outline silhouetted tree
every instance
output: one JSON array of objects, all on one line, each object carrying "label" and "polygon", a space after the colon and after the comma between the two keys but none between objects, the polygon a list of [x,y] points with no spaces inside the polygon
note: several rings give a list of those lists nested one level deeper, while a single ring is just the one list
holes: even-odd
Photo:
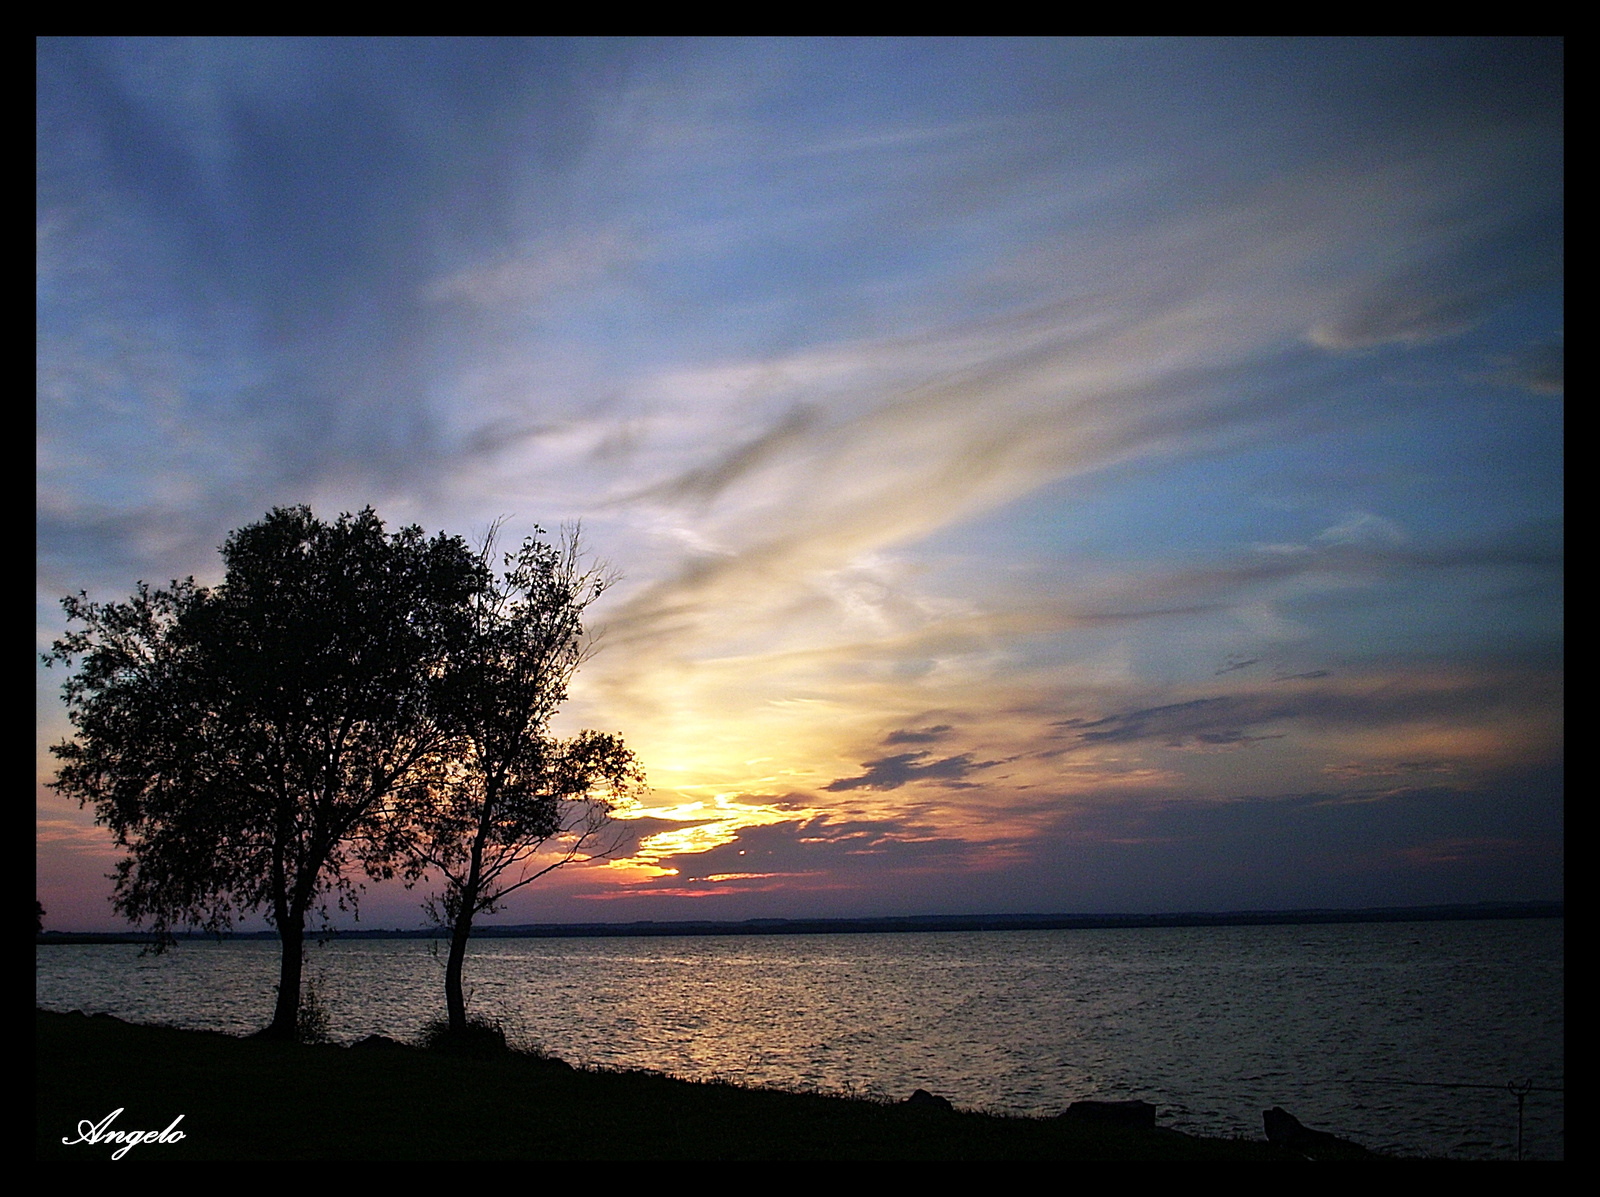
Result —
[{"label": "silhouetted tree", "polygon": [[44,929],[43,926],[43,920],[47,912],[41,902],[36,899],[36,934],[42,934]]},{"label": "silhouetted tree", "polygon": [[[461,1034],[468,1028],[461,975],[475,915],[494,912],[508,895],[572,860],[609,854],[620,841],[611,825],[611,812],[641,791],[645,780],[634,756],[615,735],[587,730],[563,741],[548,734],[548,723],[566,697],[568,683],[587,654],[581,615],[612,581],[602,567],[583,564],[576,528],[554,545],[533,536],[504,558],[505,570],[474,601],[474,627],[469,649],[454,659],[442,687],[442,709],[455,737],[447,751],[436,756],[436,772],[413,803],[413,879],[432,869],[444,885],[425,905],[432,917],[452,931],[445,983],[450,1033]],[[488,562],[498,526],[485,537],[482,556]]]},{"label": "silhouetted tree", "polygon": [[471,641],[472,599],[488,581],[482,561],[459,537],[426,538],[415,526],[390,535],[371,508],[324,524],[305,507],[273,509],[263,520],[233,532],[222,547],[225,579],[212,590],[190,579],[154,591],[141,581],[128,603],[91,603],[83,593],[62,600],[69,620],[84,625],[54,644],[46,662],[80,663],[63,688],[76,736],[51,750],[62,760],[55,788],[89,804],[128,854],[117,866],[113,904],[136,923],[148,921],[166,941],[177,924],[223,930],[239,910],[262,909],[283,941],[280,981],[269,1037],[294,1037],[298,1027],[304,937],[308,914],[335,898],[342,909],[355,898],[354,865],[375,877],[393,876],[402,820],[397,806],[419,765],[432,762],[452,732],[439,719],[437,688],[448,661]]}]

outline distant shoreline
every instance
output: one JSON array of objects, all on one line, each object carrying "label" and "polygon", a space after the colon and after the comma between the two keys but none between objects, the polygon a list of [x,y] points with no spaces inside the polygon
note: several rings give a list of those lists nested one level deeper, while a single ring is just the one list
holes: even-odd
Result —
[{"label": "distant shoreline", "polygon": [[[847,934],[1044,930],[1073,930],[1497,920],[1564,917],[1564,900],[1341,909],[1130,914],[1024,914],[803,919],[699,920],[658,922],[490,925],[474,928],[474,938],[605,938],[616,937]],[[155,937],[147,932],[44,932],[36,935],[36,945],[151,943]],[[446,939],[447,931],[437,928],[415,929],[338,929],[329,936],[338,939]],[[223,939],[250,940],[277,939],[275,930],[223,934]],[[208,933],[187,931],[175,934],[178,940],[218,939]]]}]

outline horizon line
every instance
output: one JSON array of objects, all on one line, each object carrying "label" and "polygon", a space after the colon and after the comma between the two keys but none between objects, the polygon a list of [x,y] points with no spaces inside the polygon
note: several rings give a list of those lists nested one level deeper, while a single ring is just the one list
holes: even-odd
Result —
[{"label": "horizon line", "polygon": [[[1219,911],[1033,913],[796,917],[760,917],[741,920],[687,919],[549,923],[486,924],[473,928],[474,938],[567,938],[687,935],[892,933],[899,932],[1132,929],[1172,926],[1277,925],[1564,917],[1564,899],[1496,901],[1369,907],[1312,907]],[[329,928],[309,933],[319,938],[433,938],[449,936],[449,928],[427,926],[410,928]],[[36,942],[146,942],[157,938],[152,931],[51,931],[36,932]],[[192,929],[172,932],[175,939],[277,939],[277,930],[210,932]]]}]

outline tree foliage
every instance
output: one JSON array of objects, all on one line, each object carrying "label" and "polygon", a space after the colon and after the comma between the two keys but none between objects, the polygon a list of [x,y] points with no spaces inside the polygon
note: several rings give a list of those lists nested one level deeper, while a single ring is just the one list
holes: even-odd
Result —
[{"label": "tree foliage", "polygon": [[[615,734],[586,730],[564,740],[550,734],[548,724],[566,698],[570,680],[590,652],[581,618],[613,581],[603,566],[584,563],[576,528],[552,545],[539,529],[504,559],[505,573],[490,579],[473,602],[471,640],[453,659],[441,685],[441,705],[452,736],[432,775],[417,787],[410,806],[411,876],[432,875],[443,883],[426,905],[435,920],[451,928],[451,949],[446,969],[446,997],[451,1031],[467,1030],[461,969],[475,916],[495,911],[509,894],[575,859],[607,855],[620,843],[610,816],[619,806],[633,801],[645,782],[636,758]],[[485,538],[482,553],[485,564],[493,553],[497,525]]]},{"label": "tree foliage", "polygon": [[221,930],[242,910],[264,910],[283,940],[283,965],[271,1034],[293,1035],[297,1024],[303,937],[308,914],[331,899],[343,906],[354,899],[357,867],[373,877],[393,876],[405,826],[401,801],[422,771],[433,767],[454,731],[440,703],[449,662],[472,641],[474,600],[487,581],[482,561],[458,536],[427,539],[419,527],[388,534],[371,508],[324,524],[305,507],[276,508],[261,521],[233,532],[222,547],[225,578],[215,589],[197,586],[192,578],[155,590],[141,582],[127,603],[94,603],[84,593],[62,600],[71,629],[45,660],[78,666],[62,687],[76,736],[52,749],[62,762],[55,787],[94,809],[127,855],[115,872],[115,908],[167,936],[179,924]]},{"label": "tree foliage", "polygon": [[76,736],[52,748],[61,761],[55,788],[93,809],[126,854],[114,873],[116,909],[168,938],[179,925],[222,931],[243,911],[262,910],[284,945],[272,1035],[300,1032],[303,941],[310,914],[355,903],[359,877],[439,880],[431,908],[453,933],[446,988],[451,1029],[465,1030],[462,966],[474,918],[555,867],[613,851],[619,841],[610,816],[644,786],[639,763],[616,735],[591,730],[559,739],[548,728],[589,648],[581,617],[613,580],[602,567],[584,564],[575,529],[552,545],[539,533],[505,556],[503,574],[489,569],[497,526],[476,554],[459,537],[427,537],[415,526],[390,535],[371,508],[326,524],[299,507],[274,509],[263,520],[233,532],[222,547],[224,579],[212,589],[187,579],[156,590],[141,582],[128,602],[95,603],[83,593],[63,599],[70,629],[45,658],[74,668],[62,687]]}]

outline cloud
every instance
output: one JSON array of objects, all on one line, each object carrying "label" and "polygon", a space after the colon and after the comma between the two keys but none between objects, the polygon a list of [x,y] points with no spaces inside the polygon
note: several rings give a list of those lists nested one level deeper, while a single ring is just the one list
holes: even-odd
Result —
[{"label": "cloud", "polygon": [[[1472,787],[1444,783],[1371,791],[1357,786],[1249,793],[1203,800],[1184,794],[1121,793],[1114,800],[1059,793],[1039,798],[1040,822],[1026,827],[985,825],[982,838],[954,839],[923,818],[881,819],[833,815],[742,830],[736,839],[693,858],[691,870],[643,882],[625,894],[589,886],[586,897],[604,899],[611,912],[639,902],[637,917],[708,917],[703,910],[674,902],[717,895],[720,917],[836,913],[1055,912],[1274,909],[1316,906],[1367,906],[1559,897],[1562,887],[1561,770],[1545,768],[1494,774]],[[687,876],[726,878],[684,885]]]},{"label": "cloud", "polygon": [[[1499,44],[1342,45],[1310,58],[1278,47],[1030,43],[976,53],[805,43],[638,44],[44,41],[38,58],[40,586],[63,591],[214,571],[221,537],[275,503],[312,501],[323,514],[373,501],[388,519],[469,533],[503,511],[550,526],[575,516],[630,576],[596,610],[608,643],[573,689],[583,717],[645,746],[664,801],[708,806],[634,827],[660,864],[682,856],[714,889],[809,874],[804,861],[753,867],[722,857],[762,819],[792,829],[811,796],[889,825],[971,836],[987,802],[1026,838],[1048,814],[1021,801],[1192,781],[1137,759],[1142,744],[1227,749],[1313,729],[1325,736],[1555,708],[1544,676],[1519,700],[1445,659],[1437,688],[1337,650],[1405,627],[1430,650],[1490,585],[1560,586],[1560,546],[1513,524],[1500,535],[1442,491],[1441,518],[1341,474],[1332,527],[1262,518],[1225,483],[1269,459],[1287,473],[1382,440],[1372,471],[1446,477],[1436,415],[1378,385],[1370,350],[1404,345],[1454,378],[1471,326],[1488,333],[1559,279],[1559,68]],[[1292,634],[1298,662],[1340,662],[1266,683],[1244,671]],[[1343,744],[1305,762],[1412,760],[1443,749]],[[1498,366],[1506,383],[1538,389],[1562,377],[1544,350]],[[1198,523],[1230,508],[1177,550],[1161,539],[1175,514]],[[1492,637],[1552,642],[1534,623],[1496,620]],[[1166,487],[1154,509],[1128,498],[1140,473]],[[1081,717],[1049,743],[1037,725],[1065,713]]]},{"label": "cloud", "polygon": [[[991,875],[1014,858],[1011,842],[994,838],[982,843],[942,835],[913,816],[887,820],[834,815],[741,829],[737,837],[692,856],[663,861],[678,866],[676,872],[641,878],[624,889],[596,884],[598,875],[573,879],[580,899],[605,901],[609,909],[639,903],[651,911],[684,899],[718,898],[719,903],[741,909],[748,898],[770,903],[751,912],[795,914],[822,903],[836,904],[852,914],[884,903],[886,887],[936,888],[941,881],[974,874]],[[691,909],[678,917],[708,917]]]},{"label": "cloud", "polygon": [[1501,774],[1473,788],[1445,785],[1392,789],[1378,796],[1349,791],[1264,794],[1216,801],[1164,798],[1129,798],[1119,802],[1077,806],[1065,813],[1053,839],[1070,867],[1093,884],[1117,884],[1130,903],[1156,903],[1164,895],[1174,909],[1193,908],[1195,892],[1210,892],[1216,904],[1231,896],[1240,906],[1369,905],[1560,896],[1562,867],[1561,771],[1544,769]]},{"label": "cloud", "polygon": [[1100,745],[1154,742],[1168,746],[1236,744],[1266,737],[1257,730],[1275,724],[1291,724],[1303,729],[1394,729],[1408,724],[1429,725],[1453,722],[1463,730],[1490,725],[1516,711],[1516,718],[1540,720],[1542,713],[1560,709],[1560,674],[1534,669],[1504,669],[1490,671],[1442,670],[1390,671],[1364,677],[1350,673],[1336,683],[1298,687],[1291,692],[1276,687],[1118,711],[1095,718],[1078,717],[1050,722],[1056,736],[1068,739],[1078,751]]},{"label": "cloud", "polygon": [[[40,200],[50,231],[41,250],[41,429],[95,450],[95,473],[121,482],[120,506],[134,505],[152,476],[214,478],[249,512],[343,488],[355,506],[438,484],[456,454],[455,417],[439,399],[458,387],[437,369],[470,347],[423,296],[433,286],[466,301],[584,283],[629,253],[614,231],[518,237],[507,206],[536,162],[548,169],[587,139],[586,82],[561,93],[549,55],[538,46],[494,42],[401,43],[266,39],[242,42],[45,39],[39,46]],[[496,244],[493,269],[450,268],[484,243]],[[82,395],[117,410],[90,423],[71,410]],[[83,475],[51,472],[44,480],[51,489],[83,491]],[[207,507],[182,513],[186,521],[218,537]],[[500,251],[500,235],[509,232],[521,255]],[[518,119],[524,104],[538,108],[539,120]],[[170,348],[167,369],[149,347]]]},{"label": "cloud", "polygon": [[1408,862],[1426,868],[1498,865],[1529,859],[1548,858],[1553,855],[1559,860],[1562,847],[1559,841],[1535,841],[1490,837],[1455,837],[1435,840],[1399,849],[1397,854]]},{"label": "cloud", "polygon": [[1559,395],[1564,393],[1564,339],[1532,344],[1510,359],[1503,359],[1502,368],[1490,376],[1494,381],[1541,395]]},{"label": "cloud", "polygon": [[1397,290],[1373,292],[1354,300],[1332,318],[1313,324],[1307,338],[1319,348],[1336,351],[1364,350],[1388,344],[1417,345],[1463,333],[1481,319],[1489,304],[1489,295],[1469,289],[1455,293],[1430,293],[1418,286],[1406,286]]},{"label": "cloud", "polygon": [[1351,778],[1382,777],[1455,772],[1456,767],[1450,762],[1441,760],[1425,761],[1399,761],[1390,763],[1372,762],[1350,762],[1323,766],[1322,773],[1332,776]]},{"label": "cloud", "polygon": [[819,413],[810,405],[796,405],[775,424],[707,466],[695,469],[625,500],[629,502],[659,498],[669,501],[693,499],[706,501],[714,498],[768,462],[780,459],[790,446],[812,429],[819,421]]},{"label": "cloud", "polygon": [[1178,742],[1191,735],[1233,738],[1242,735],[1237,729],[1227,728],[1217,732],[1220,723],[1236,720],[1244,708],[1240,700],[1226,697],[1213,697],[1137,710],[1093,720],[1069,719],[1051,725],[1073,733],[1081,743],[1113,743],[1155,738]]},{"label": "cloud", "polygon": [[892,790],[916,781],[940,780],[949,785],[961,785],[968,774],[1002,763],[997,761],[975,762],[970,753],[923,762],[930,754],[924,750],[863,762],[864,773],[856,777],[836,779],[823,788],[831,793],[858,789]]},{"label": "cloud", "polygon": [[1392,520],[1363,511],[1352,513],[1344,520],[1318,534],[1317,539],[1329,545],[1372,545],[1384,547],[1399,545],[1408,540],[1404,530]]},{"label": "cloud", "polygon": [[904,729],[893,732],[884,738],[883,743],[887,745],[911,743],[929,743],[945,738],[954,730],[951,726],[942,724],[916,730]]},{"label": "cloud", "polygon": [[640,249],[614,229],[576,231],[523,247],[517,253],[498,262],[478,263],[427,284],[424,290],[425,297],[436,302],[459,302],[504,313],[507,307],[522,310],[542,303],[557,293],[597,283],[611,273],[637,259]]},{"label": "cloud", "polygon": [[[125,192],[167,187],[184,195],[149,241],[216,268],[231,303],[207,311],[179,276],[133,306],[199,321],[214,358],[224,329],[245,329],[242,354],[262,376],[199,455],[239,461],[253,509],[308,487],[467,497],[504,508],[611,506],[621,524],[689,512],[704,537],[729,548],[720,566],[690,559],[612,622],[680,637],[728,592],[750,601],[874,549],[906,544],[1061,478],[1225,441],[1295,408],[1294,393],[1240,389],[1240,372],[1281,350],[1327,300],[1323,259],[1362,246],[1357,275],[1395,244],[1458,250],[1431,194],[1452,171],[1403,161],[1290,171],[1216,190],[1186,155],[1152,178],[1146,164],[1069,171],[1078,123],[1033,112],[1002,118],[873,121],[779,136],[748,103],[801,85],[811,52],[750,51],[768,60],[765,87],[736,87],[719,75],[719,55],[641,55],[633,85],[582,87],[586,73],[524,46],[354,47],[319,42],[246,54],[220,47],[60,48],[47,54],[46,99],[84,92],[73,82],[105,57],[124,90],[98,91],[84,121],[135,120],[156,154],[104,167]],[[628,455],[596,455],[606,436],[568,443],[542,433],[566,427],[599,393],[618,397],[607,421],[632,428]],[[848,300],[893,317],[874,334],[870,319],[833,322],[786,307],[820,284],[821,305]],[[1115,238],[1085,236],[1080,223],[1118,209],[1135,214]],[[1011,231],[980,253],[959,248],[975,225]],[[571,301],[539,325],[523,318],[554,289]],[[296,63],[282,97],[261,88],[283,59]],[[355,88],[362,98],[350,111],[328,109],[327,89]],[[693,376],[705,387],[674,405],[660,388]],[[203,161],[222,192],[200,188],[179,164]],[[1188,189],[1199,199],[1178,215],[1154,197]],[[1004,278],[1003,295],[972,308],[969,295]],[[714,222],[703,211],[707,193],[729,196]],[[416,190],[393,186],[404,165],[416,165]],[[1113,108],[1143,102],[1108,82]],[[581,195],[582,221],[552,216]],[[1064,205],[1058,214],[1036,210],[1046,191]],[[626,269],[623,291],[594,285]],[[120,276],[161,280],[161,271],[118,270]],[[185,237],[217,253],[187,256]]]},{"label": "cloud", "polygon": [[42,849],[47,846],[52,850],[70,850],[110,858],[121,852],[114,845],[109,831],[103,827],[65,818],[40,817],[36,822],[36,847]]}]

